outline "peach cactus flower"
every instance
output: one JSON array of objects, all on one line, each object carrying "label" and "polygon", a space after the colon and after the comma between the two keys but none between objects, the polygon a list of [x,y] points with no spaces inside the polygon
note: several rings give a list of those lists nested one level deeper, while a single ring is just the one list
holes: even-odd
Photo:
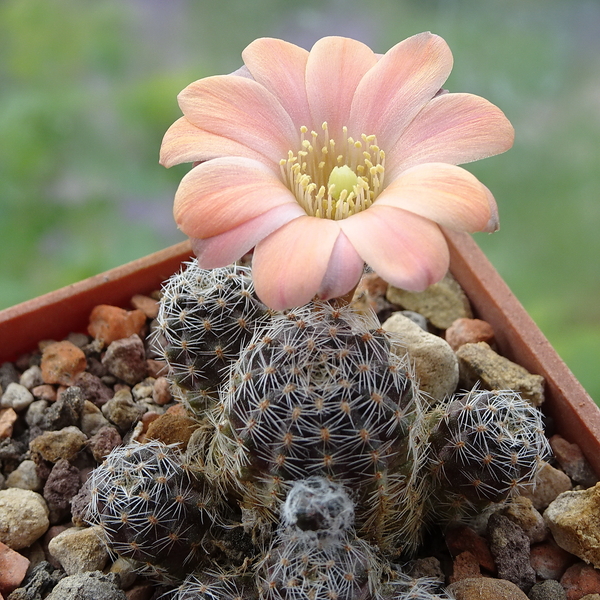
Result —
[{"label": "peach cactus flower", "polygon": [[168,129],[161,147],[161,163],[167,167],[184,162],[198,163],[182,180],[175,197],[174,216],[179,228],[190,237],[202,268],[225,266],[254,248],[253,273],[257,295],[273,309],[283,309],[304,304],[317,295],[324,299],[342,296],[355,287],[366,263],[396,287],[418,291],[443,278],[449,264],[448,248],[440,226],[463,231],[495,231],[498,226],[496,202],[488,189],[468,172],[457,165],[506,151],[513,144],[514,131],[501,110],[481,97],[463,93],[445,93],[441,88],[452,70],[453,57],[444,39],[426,32],[401,41],[381,57],[359,41],[331,36],[317,41],[310,52],[283,40],[264,38],[252,42],[242,53],[245,66],[234,74],[209,77],[190,84],[178,97],[183,116]]}]

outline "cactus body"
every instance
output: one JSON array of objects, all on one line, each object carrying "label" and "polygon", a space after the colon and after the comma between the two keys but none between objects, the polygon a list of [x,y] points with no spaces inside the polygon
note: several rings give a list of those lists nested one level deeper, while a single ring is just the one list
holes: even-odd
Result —
[{"label": "cactus body", "polygon": [[155,344],[159,344],[159,337],[163,338],[160,353],[169,366],[169,376],[179,396],[195,414],[200,414],[217,399],[219,386],[231,362],[237,359],[240,350],[250,338],[257,323],[269,318],[270,312],[255,296],[249,268],[234,265],[214,270],[202,270],[194,260],[183,271],[172,276],[165,284],[162,291]]},{"label": "cactus body", "polygon": [[461,510],[491,502],[499,502],[516,493],[524,486],[532,485],[544,459],[550,455],[549,445],[545,436],[540,412],[512,391],[488,391],[475,389],[470,392],[453,397],[441,410],[442,417],[430,436],[431,459],[429,464],[440,501],[440,506],[459,516]]},{"label": "cactus body", "polygon": [[245,503],[276,515],[289,482],[319,474],[357,490],[357,508],[361,531],[368,531],[387,547],[403,538],[405,544],[411,544],[415,535],[410,513],[420,500],[414,477],[420,458],[414,442],[415,423],[420,410],[418,391],[410,375],[408,363],[393,353],[386,333],[377,328],[377,323],[347,307],[338,308],[316,301],[285,316],[276,316],[252,340],[232,369],[232,380],[216,419],[216,435],[213,451],[213,463],[220,477],[229,478],[239,485]]}]

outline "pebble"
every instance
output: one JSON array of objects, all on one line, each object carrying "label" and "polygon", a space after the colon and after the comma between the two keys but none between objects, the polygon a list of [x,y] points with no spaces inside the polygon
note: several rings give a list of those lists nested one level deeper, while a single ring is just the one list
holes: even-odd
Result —
[{"label": "pebble", "polygon": [[36,400],[45,400],[49,402],[54,402],[57,398],[57,393],[55,387],[49,384],[43,384],[35,387],[31,390],[33,395]]},{"label": "pebble", "polygon": [[456,556],[453,561],[452,569],[452,573],[449,579],[450,583],[464,579],[471,578],[482,577],[478,560],[476,558],[470,551],[464,551]]},{"label": "pebble", "polygon": [[527,370],[506,358],[498,354],[485,342],[463,344],[456,352],[459,361],[460,375],[460,385],[466,389],[471,389],[478,381],[482,387],[489,390],[503,390],[510,389],[519,392],[521,396],[535,406],[540,406],[544,400],[544,378],[539,375],[530,374]]},{"label": "pebble", "polygon": [[389,285],[386,295],[388,301],[423,315],[436,327],[443,329],[448,329],[457,318],[471,318],[472,314],[468,298],[458,283],[451,275],[447,274],[441,281],[430,286],[424,292],[409,292]]},{"label": "pebble", "polygon": [[80,430],[88,437],[92,437],[101,429],[109,424],[109,422],[103,414],[100,408],[91,402],[86,400],[83,409],[80,421]]},{"label": "pebble", "polygon": [[427,394],[434,402],[438,402],[454,392],[458,383],[459,370],[457,356],[443,338],[426,332],[418,325],[401,313],[395,313],[383,323],[382,328],[387,331],[398,335],[393,341],[394,351],[401,356],[407,355],[414,366],[416,378],[419,382],[419,389]]},{"label": "pebble", "polygon": [[155,381],[155,378],[147,377],[142,381],[135,385],[132,389],[132,395],[137,401],[149,398],[152,398]]},{"label": "pebble", "polygon": [[50,384],[62,384],[66,386],[72,385],[77,375],[85,370],[87,364],[85,355],[81,349],[68,341],[63,341],[50,344],[44,350],[42,355],[41,368],[43,379],[43,383]]},{"label": "pebble", "polygon": [[147,375],[147,368],[144,345],[142,341],[138,335],[134,334],[132,336],[112,342],[109,346],[102,360],[102,364],[106,367],[111,374],[132,386],[143,380]]},{"label": "pebble", "polygon": [[104,416],[119,429],[122,435],[129,430],[134,423],[140,419],[145,411],[143,407],[134,402],[132,395],[129,389],[124,388],[117,391],[112,399],[105,404],[101,409]]},{"label": "pebble", "polygon": [[90,438],[89,443],[89,447],[96,461],[100,463],[114,448],[122,444],[122,440],[121,436],[115,427],[110,425],[107,425],[100,428],[97,433]]},{"label": "pebble", "polygon": [[40,492],[43,488],[44,483],[40,477],[37,470],[36,463],[32,460],[23,460],[16,469],[9,474],[6,480],[6,486],[9,488],[16,488],[28,490],[36,492]]},{"label": "pebble", "polygon": [[118,579],[118,575],[113,573],[105,575],[100,571],[92,571],[69,576],[60,580],[45,600],[127,600],[125,592],[119,588]]},{"label": "pebble", "polygon": [[496,564],[499,577],[512,582],[526,592],[536,583],[536,574],[529,562],[530,546],[529,540],[522,528],[503,515],[496,513],[489,518],[487,537],[490,549]]},{"label": "pebble", "polygon": [[542,515],[534,507],[530,499],[522,496],[518,496],[514,498],[503,507],[501,513],[515,523],[520,526],[529,539],[530,543],[538,543],[544,541],[548,536],[549,532]]},{"label": "pebble", "polygon": [[439,581],[444,581],[445,576],[441,566],[440,560],[435,557],[432,556],[428,557],[415,559],[407,565],[407,571],[413,579],[426,577],[435,579]]},{"label": "pebble", "polygon": [[528,600],[527,595],[514,584],[507,580],[487,578],[470,578],[455,582],[448,586],[447,591],[451,593],[456,600]]},{"label": "pebble", "polygon": [[550,579],[559,580],[562,576],[568,567],[576,561],[576,557],[559,546],[552,539],[542,543],[533,545],[530,554],[530,562],[538,577],[543,580]]},{"label": "pebble", "polygon": [[85,399],[100,407],[113,397],[114,392],[109,386],[105,385],[101,378],[86,371],[80,374],[76,379],[75,384],[80,388]]},{"label": "pebble", "polygon": [[87,438],[80,429],[74,426],[69,426],[58,431],[49,431],[45,432],[31,441],[29,446],[31,451],[40,454],[43,459],[55,463],[61,459],[71,460],[83,449],[87,442]]},{"label": "pebble", "polygon": [[0,541],[0,594],[7,595],[11,593],[14,589],[18,588],[25,576],[30,563],[28,559],[5,544]]},{"label": "pebble", "polygon": [[80,388],[76,386],[70,386],[63,391],[59,396],[56,402],[52,403],[44,413],[43,420],[40,424],[40,427],[45,430],[58,430],[70,426],[75,426],[79,425],[85,402]]},{"label": "pebble", "polygon": [[159,308],[159,302],[148,296],[137,294],[131,298],[131,305],[136,309],[141,311],[145,314],[146,318],[154,319],[158,316]]},{"label": "pebble", "polygon": [[593,486],[598,482],[598,478],[580,448],[576,443],[571,443],[561,436],[557,434],[552,436],[549,440],[554,456],[564,471],[571,479],[587,488]]},{"label": "pebble", "polygon": [[469,551],[477,560],[480,566],[490,572],[496,573],[496,565],[493,557],[491,553],[486,539],[479,535],[471,528],[465,525],[458,525],[453,527],[449,527],[445,535],[446,545],[452,556],[456,556],[465,551]]},{"label": "pebble", "polygon": [[137,578],[136,565],[130,560],[121,556],[119,556],[111,565],[109,572],[119,574],[120,588],[126,590],[132,586]]},{"label": "pebble", "polygon": [[44,384],[41,368],[37,364],[22,372],[19,383],[31,391],[35,387]]},{"label": "pebble", "polygon": [[12,437],[14,425],[18,418],[17,414],[13,408],[2,408],[0,411],[0,439],[4,439]]},{"label": "pebble", "polygon": [[94,338],[98,340],[102,340],[106,347],[117,340],[129,337],[134,334],[140,334],[146,322],[146,315],[140,310],[128,311],[115,306],[107,305],[98,305],[92,311],[89,318],[88,333]]},{"label": "pebble", "polygon": [[14,550],[18,550],[30,546],[46,532],[49,526],[48,515],[49,511],[45,501],[41,495],[33,491],[14,488],[0,490],[0,541]]},{"label": "pebble", "polygon": [[72,527],[65,530],[50,540],[48,547],[50,554],[58,560],[68,576],[91,571],[102,570],[108,561],[109,555],[102,538],[102,529],[99,525],[92,527]]},{"label": "pebble", "polygon": [[450,327],[445,332],[445,339],[455,352],[461,346],[467,343],[487,342],[492,347],[494,344],[494,331],[492,327],[488,322],[478,319],[461,318],[454,321]]},{"label": "pebble", "polygon": [[168,373],[168,367],[165,361],[148,358],[146,362],[148,372],[148,376],[154,377],[156,379],[165,376],[166,373]]},{"label": "pebble", "polygon": [[153,401],[158,405],[163,406],[168,403],[172,401],[172,395],[170,389],[170,383],[166,377],[161,376],[155,379],[152,395]]},{"label": "pebble", "polygon": [[544,513],[544,518],[557,544],[564,549],[598,568],[600,567],[600,483],[588,489],[577,491],[568,491],[561,494],[550,504]]},{"label": "pebble", "polygon": [[79,469],[72,465],[66,459],[59,459],[53,467],[44,485],[43,494],[49,509],[49,520],[52,525],[59,523],[66,519],[70,514],[70,500],[78,493],[80,486],[80,478]]},{"label": "pebble", "polygon": [[567,600],[581,600],[586,594],[596,594],[600,592],[600,572],[592,567],[582,562],[578,562],[567,569],[559,581],[566,592]]},{"label": "pebble", "polygon": [[28,575],[26,576],[23,587],[18,588],[10,595],[11,600],[39,600],[54,587],[59,580],[64,577],[64,571],[58,570],[47,561],[43,561],[32,568]]},{"label": "pebble", "polygon": [[537,583],[533,586],[528,595],[530,600],[566,600],[567,596],[565,591],[561,584],[558,581],[551,579]]},{"label": "pebble", "polygon": [[18,383],[13,382],[8,384],[4,392],[0,401],[0,408],[11,408],[17,412],[23,411],[25,409],[34,401],[34,396],[26,387]]},{"label": "pebble", "polygon": [[545,463],[538,473],[536,479],[535,487],[522,490],[521,495],[530,499],[534,507],[538,510],[544,510],[559,494],[572,489],[572,483],[569,477],[562,471],[554,467],[547,463]]}]

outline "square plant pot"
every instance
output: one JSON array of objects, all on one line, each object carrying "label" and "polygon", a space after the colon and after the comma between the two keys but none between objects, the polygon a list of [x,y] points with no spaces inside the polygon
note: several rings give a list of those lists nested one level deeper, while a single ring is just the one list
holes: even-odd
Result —
[{"label": "square plant pot", "polygon": [[[544,376],[546,384],[544,410],[555,422],[557,432],[570,441],[578,444],[597,473],[600,474],[600,410],[557,354],[469,234],[446,232],[451,254],[450,270],[469,297],[475,316],[489,322],[494,329],[497,346],[501,354],[524,367],[529,371]],[[63,339],[70,331],[86,331],[90,311],[98,304],[110,304],[130,309],[129,300],[135,294],[144,294],[160,288],[162,282],[179,269],[181,263],[192,256],[189,242],[184,242],[63,288],[4,310],[0,312],[0,362],[16,359],[22,353],[36,348],[38,341],[44,339]]]}]

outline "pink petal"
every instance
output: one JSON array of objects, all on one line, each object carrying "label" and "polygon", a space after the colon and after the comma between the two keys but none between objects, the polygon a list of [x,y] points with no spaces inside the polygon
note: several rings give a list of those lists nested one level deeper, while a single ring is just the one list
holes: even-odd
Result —
[{"label": "pink petal", "polygon": [[335,242],[326,272],[321,283],[318,295],[324,300],[340,297],[344,295],[354,288],[362,276],[364,269],[364,261],[358,254],[342,230]]},{"label": "pink petal", "polygon": [[298,204],[284,204],[269,211],[219,235],[205,239],[192,239],[192,248],[198,259],[199,263],[202,268],[210,269],[225,266],[239,259],[252,249],[255,245],[274,231],[293,219],[305,214]]},{"label": "pink petal", "polygon": [[514,139],[514,129],[502,111],[483,98],[470,94],[458,94],[453,93],[441,95],[432,99],[414,119],[401,136],[394,148],[388,149],[386,156],[386,177],[393,179],[399,172],[413,165],[428,162],[445,162],[453,164],[461,164],[481,159],[504,152],[512,146]]},{"label": "pink petal", "polygon": [[389,206],[379,206],[375,205],[349,218],[339,221],[340,226],[360,256],[368,264],[384,279],[396,287],[414,291],[421,291],[430,285],[440,280],[446,273],[449,263],[449,251],[444,237],[438,225],[413,213]]},{"label": "pink petal", "polygon": [[303,216],[291,221],[258,243],[254,251],[253,264],[253,277],[257,294],[266,305],[274,309],[280,310],[305,304],[319,292],[321,284],[326,274],[333,249],[340,232],[339,221]]},{"label": "pink petal", "polygon": [[169,127],[163,139],[160,151],[160,164],[168,168],[178,164],[190,162],[203,162],[217,157],[228,156],[240,156],[257,160],[272,165],[275,169],[275,164],[264,156],[239,142],[205,131],[191,124],[185,117],[181,117]]},{"label": "pink petal", "polygon": [[380,194],[376,201],[376,206],[389,206],[409,211],[436,222],[440,225],[456,230],[471,232],[485,230],[493,215],[489,197],[490,192],[475,176],[460,167],[443,163],[427,163],[413,167],[402,173]]},{"label": "pink petal", "polygon": [[438,36],[428,33],[422,33],[404,40],[389,50],[363,78],[357,88],[352,104],[350,119],[354,136],[376,134],[379,146],[385,150],[394,146],[398,138],[419,111],[439,90],[449,75],[452,67],[452,55],[445,41]]},{"label": "pink petal", "polygon": [[344,125],[349,126],[350,108],[353,96],[359,83],[367,71],[376,64],[377,58],[370,48],[355,40],[338,37],[325,37],[316,42],[309,55],[306,71],[306,86],[312,118],[312,127],[316,128],[327,122],[331,137],[339,138]]},{"label": "pink petal", "polygon": [[497,204],[493,195],[489,189],[485,186],[487,197],[490,208],[490,218],[484,229],[482,231],[489,233],[497,232],[500,228],[499,221],[498,209]]},{"label": "pink petal", "polygon": [[226,75],[205,78],[192,83],[179,94],[178,98],[180,106],[186,118],[194,125],[205,131],[230,139],[258,152],[277,164],[283,158],[287,158],[289,150],[298,150],[300,135],[290,117],[275,97],[264,87],[252,79],[236,76]]},{"label": "pink petal", "polygon": [[287,204],[297,204],[294,196],[268,167],[257,161],[240,157],[224,157],[201,163],[184,176],[175,195],[174,210],[175,221],[185,234],[191,237],[203,239],[221,234],[266,212],[275,207]]},{"label": "pink petal", "polygon": [[311,121],[306,92],[305,79],[305,72],[309,53],[304,49],[282,40],[270,38],[262,38],[254,41],[243,51],[242,57],[253,78],[273,94],[292,118],[298,129],[302,124],[310,127]]}]

